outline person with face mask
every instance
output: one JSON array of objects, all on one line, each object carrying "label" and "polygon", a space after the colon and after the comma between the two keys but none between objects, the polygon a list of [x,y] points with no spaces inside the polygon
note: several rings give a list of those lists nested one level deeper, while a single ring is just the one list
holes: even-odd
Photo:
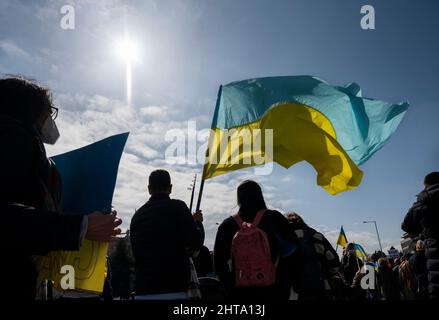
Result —
[{"label": "person with face mask", "polygon": [[122,231],[117,227],[122,223],[113,210],[110,215],[99,212],[90,213],[86,212],[81,215],[62,215],[59,205],[61,178],[54,165],[46,156],[44,144],[55,144],[59,137],[59,133],[55,121],[58,111],[53,105],[50,91],[33,81],[13,76],[0,79],[0,212],[4,232],[1,243],[2,259],[0,265],[0,273],[2,277],[2,290],[9,298],[35,300],[38,274],[35,264],[36,258],[58,250],[78,250],[84,239],[109,242]]}]

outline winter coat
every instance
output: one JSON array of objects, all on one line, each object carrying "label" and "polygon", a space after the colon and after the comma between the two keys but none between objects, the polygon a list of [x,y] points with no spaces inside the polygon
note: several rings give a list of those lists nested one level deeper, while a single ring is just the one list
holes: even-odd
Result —
[{"label": "winter coat", "polygon": [[425,189],[417,196],[417,200],[406,215],[402,224],[402,230],[414,236],[422,235],[424,240],[425,248],[426,261],[428,273],[429,298],[434,299],[439,299],[439,184],[435,184]]},{"label": "winter coat", "polygon": [[80,234],[83,216],[79,215],[70,216],[61,214],[54,210],[49,210],[49,199],[53,200],[50,193],[51,189],[50,181],[52,169],[39,135],[34,128],[28,128],[10,117],[0,116],[0,211],[4,228],[3,240],[1,245],[2,259],[0,272],[3,276],[2,291],[10,298],[19,300],[24,299],[30,300],[35,299],[38,273],[34,262],[35,256],[44,255],[51,251],[60,250],[78,250],[80,245]]},{"label": "winter coat", "polygon": [[188,290],[190,274],[188,249],[194,251],[199,250],[202,245],[202,235],[187,206],[183,201],[172,199],[166,194],[155,194],[136,212],[132,219],[130,229],[130,235],[132,250],[135,261],[135,291],[137,295],[170,293],[177,292],[184,292]]}]

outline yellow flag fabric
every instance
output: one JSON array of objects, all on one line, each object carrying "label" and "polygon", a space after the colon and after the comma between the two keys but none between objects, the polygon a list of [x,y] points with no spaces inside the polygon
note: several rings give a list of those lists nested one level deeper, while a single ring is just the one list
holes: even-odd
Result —
[{"label": "yellow flag fabric", "polygon": [[357,167],[366,161],[384,145],[397,128],[408,108],[408,103],[392,104],[374,99],[362,98],[360,87],[354,83],[344,87],[332,86],[320,79],[310,76],[287,76],[258,78],[233,82],[220,87],[212,124],[207,157],[203,172],[203,179],[207,179],[239,169],[275,162],[286,168],[302,161],[310,163],[317,172],[317,184],[323,187],[329,194],[336,194],[356,187],[361,183],[363,172]]},{"label": "yellow flag fabric", "polygon": [[[306,160],[318,171],[317,184],[321,186],[330,194],[335,194],[359,186],[363,173],[350,158],[336,140],[335,132],[329,120],[320,112],[308,106],[288,103],[275,106],[259,120],[248,124],[224,130],[216,129],[210,139],[208,159],[204,168],[204,179],[208,179],[234,170],[274,161],[286,168],[290,167],[296,163]],[[272,155],[266,153],[267,129],[272,129]]]},{"label": "yellow flag fabric", "polygon": [[337,244],[341,246],[343,248],[345,248],[348,242],[342,225],[340,232],[337,242]]},{"label": "yellow flag fabric", "polygon": [[356,256],[360,258],[366,259],[367,257],[367,255],[365,251],[362,246],[358,244],[354,244]]},{"label": "yellow flag fabric", "polygon": [[39,274],[40,278],[53,280],[54,286],[57,290],[64,290],[61,286],[61,280],[66,274],[61,273],[62,267],[66,265],[72,266],[74,270],[75,286],[75,290],[85,291],[99,294],[103,291],[106,269],[106,257],[108,249],[108,243],[85,240],[79,251],[62,251],[52,252],[47,256],[42,258],[39,263]]}]

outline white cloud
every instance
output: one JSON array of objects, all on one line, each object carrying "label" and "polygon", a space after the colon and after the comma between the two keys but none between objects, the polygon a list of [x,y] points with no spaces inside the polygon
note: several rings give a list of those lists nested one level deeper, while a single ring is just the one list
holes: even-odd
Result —
[{"label": "white cloud", "polygon": [[[163,116],[155,106],[140,109],[128,108],[124,102],[97,95],[92,96],[64,94],[57,96],[56,103],[61,106],[57,122],[61,133],[61,138],[55,146],[47,146],[49,156],[75,149],[117,133],[130,130],[130,135],[123,155],[121,159],[113,204],[124,221],[123,228],[128,228],[133,212],[148,200],[147,185],[147,178],[150,172],[158,168],[164,168],[170,171],[173,182],[173,197],[183,199],[189,206],[190,194],[188,188],[193,178],[193,173],[200,173],[200,168],[192,168],[186,165],[168,165],[164,160],[164,150],[167,146],[164,136],[167,130],[177,128],[187,131],[187,121],[166,121],[152,117],[144,117],[146,109],[151,114]],[[236,186],[245,179],[254,178],[251,170],[244,170],[206,181],[204,194],[201,207],[205,215],[206,245],[212,249],[217,228],[216,223],[221,223],[227,216],[237,212],[236,199]],[[261,177],[255,180],[262,182],[265,178]],[[276,191],[270,187],[266,186],[267,190]],[[198,195],[196,194],[194,209]]]},{"label": "white cloud", "polygon": [[168,115],[170,108],[166,106],[147,106],[149,107],[144,107],[140,109],[140,114],[146,118],[150,118],[162,120],[166,120],[168,117]]},{"label": "white cloud", "polygon": [[7,40],[0,40],[0,50],[4,52],[6,54],[12,57],[25,59],[26,60],[30,60],[33,58],[30,54],[15,43],[11,41]]},{"label": "white cloud", "polygon": [[151,148],[146,145],[133,145],[131,144],[128,151],[134,154],[137,154],[147,159],[152,159],[157,157],[158,156],[158,152],[155,150]]}]

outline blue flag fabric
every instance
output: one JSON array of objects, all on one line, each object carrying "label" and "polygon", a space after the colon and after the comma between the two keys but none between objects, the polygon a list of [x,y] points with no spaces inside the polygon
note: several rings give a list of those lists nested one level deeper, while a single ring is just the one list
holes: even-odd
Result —
[{"label": "blue flag fabric", "polygon": [[97,210],[110,209],[112,201],[120,159],[129,133],[124,133],[115,135],[82,148],[52,157],[62,177],[62,186],[61,203],[64,213],[71,214],[87,214]]},{"label": "blue flag fabric", "polygon": [[[87,146],[52,158],[61,174],[62,185],[61,206],[65,214],[88,214],[98,210],[111,209],[112,199],[115,187],[119,163],[128,136],[128,132],[110,137]],[[42,258],[38,266],[39,276],[43,279],[52,280],[56,289],[62,291],[61,280],[64,275],[61,271],[62,266],[71,265],[75,271],[75,290],[91,292],[99,294],[103,291],[106,274],[106,260],[108,248],[108,243],[85,240],[79,251],[55,251]]]}]

